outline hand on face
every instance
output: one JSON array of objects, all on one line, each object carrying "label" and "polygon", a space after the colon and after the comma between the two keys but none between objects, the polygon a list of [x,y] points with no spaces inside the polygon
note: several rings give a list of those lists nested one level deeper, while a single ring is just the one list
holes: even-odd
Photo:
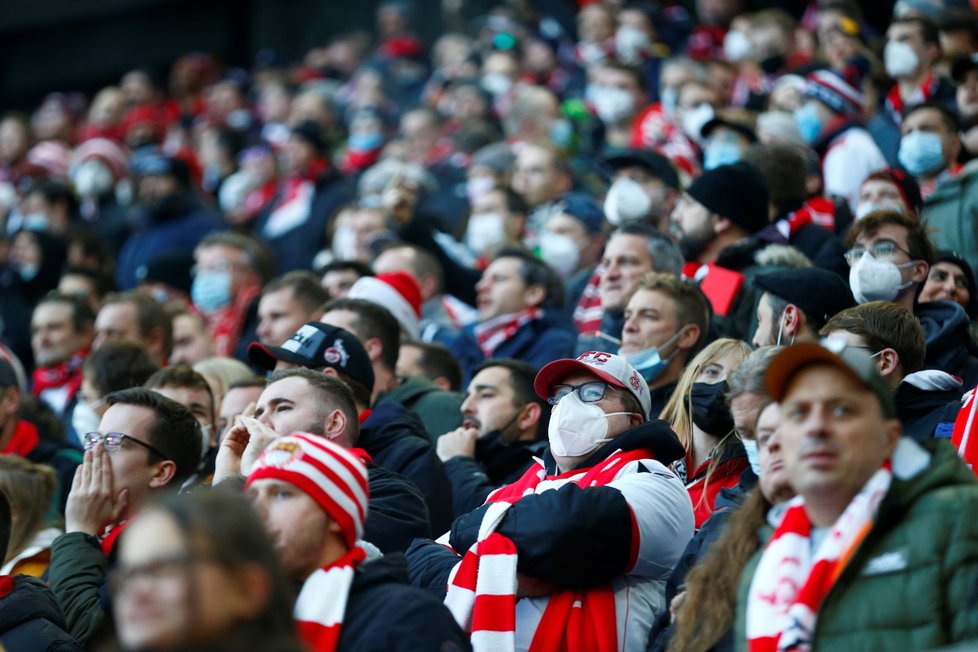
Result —
[{"label": "hand on face", "polygon": [[475,457],[475,447],[479,434],[479,430],[474,427],[466,427],[462,426],[441,436],[437,441],[436,447],[438,456],[443,462],[447,461],[453,457],[459,456],[471,458]]},{"label": "hand on face", "polygon": [[66,524],[66,532],[82,532],[93,536],[99,534],[105,526],[121,519],[128,505],[129,492],[126,487],[116,492],[113,485],[111,458],[101,442],[85,451],[82,465],[77,468],[67,502],[65,514]]}]

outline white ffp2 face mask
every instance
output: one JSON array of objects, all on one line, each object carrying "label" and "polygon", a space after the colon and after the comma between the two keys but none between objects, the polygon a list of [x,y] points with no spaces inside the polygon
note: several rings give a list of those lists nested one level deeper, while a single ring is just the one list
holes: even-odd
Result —
[{"label": "white ffp2 face mask", "polygon": [[604,209],[607,220],[614,226],[626,223],[638,222],[647,216],[653,206],[648,195],[639,183],[627,177],[620,177],[614,181],[607,193],[604,204]]},{"label": "white ffp2 face mask", "polygon": [[878,261],[866,251],[850,269],[849,283],[854,297],[858,304],[879,300],[886,301],[892,301],[897,298],[900,292],[911,286],[912,282],[903,283],[900,269],[915,264],[911,262],[899,266],[890,261]]},{"label": "white ffp2 face mask", "polygon": [[564,457],[575,457],[587,454],[609,441],[607,419],[612,416],[632,414],[627,412],[606,413],[594,404],[583,402],[575,390],[562,398],[553,409],[548,429],[548,436],[552,454]]}]

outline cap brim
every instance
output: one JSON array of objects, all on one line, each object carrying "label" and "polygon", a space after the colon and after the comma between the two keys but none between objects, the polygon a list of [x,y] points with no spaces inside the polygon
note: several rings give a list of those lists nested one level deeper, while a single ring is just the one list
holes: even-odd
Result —
[{"label": "cap brim", "polygon": [[544,366],[538,373],[534,381],[534,390],[541,399],[545,400],[549,398],[548,388],[571,373],[581,371],[591,374],[603,380],[613,386],[631,391],[617,378],[575,359],[560,359],[552,362]]},{"label": "cap brim", "polygon": [[308,366],[307,360],[281,347],[269,346],[265,345],[261,342],[255,341],[248,346],[247,352],[250,362],[259,367],[270,371],[274,369],[278,361],[282,361],[302,366]]},{"label": "cap brim", "polygon": [[790,346],[773,358],[764,377],[766,391],[775,402],[782,402],[791,380],[798,371],[813,364],[829,364],[845,373],[861,385],[868,384],[849,365],[845,360],[818,343],[798,343]]}]

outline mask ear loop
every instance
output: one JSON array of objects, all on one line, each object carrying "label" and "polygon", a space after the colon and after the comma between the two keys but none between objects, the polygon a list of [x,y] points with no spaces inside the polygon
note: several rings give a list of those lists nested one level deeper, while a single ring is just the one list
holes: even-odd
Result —
[{"label": "mask ear loop", "polygon": [[[687,329],[687,325],[684,325],[672,336],[661,345],[655,348],[661,353],[666,348],[672,345]],[[678,352],[674,350],[671,355],[663,360],[666,365],[670,363]]]}]

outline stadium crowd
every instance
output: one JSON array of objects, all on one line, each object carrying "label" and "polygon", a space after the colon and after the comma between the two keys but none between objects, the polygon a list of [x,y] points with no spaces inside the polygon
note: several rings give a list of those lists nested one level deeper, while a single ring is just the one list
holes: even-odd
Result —
[{"label": "stadium crowd", "polygon": [[383,0],[372,32],[342,31],[294,61],[263,49],[248,68],[231,67],[207,52],[186,53],[164,71],[137,65],[90,97],[70,90],[49,93],[32,112],[0,115],[0,647],[9,650],[517,650],[550,651],[931,649],[978,642],[978,524],[966,515],[978,512],[978,328],[978,5],[964,0],[665,1],[442,0],[443,34],[426,43],[413,0]]}]

